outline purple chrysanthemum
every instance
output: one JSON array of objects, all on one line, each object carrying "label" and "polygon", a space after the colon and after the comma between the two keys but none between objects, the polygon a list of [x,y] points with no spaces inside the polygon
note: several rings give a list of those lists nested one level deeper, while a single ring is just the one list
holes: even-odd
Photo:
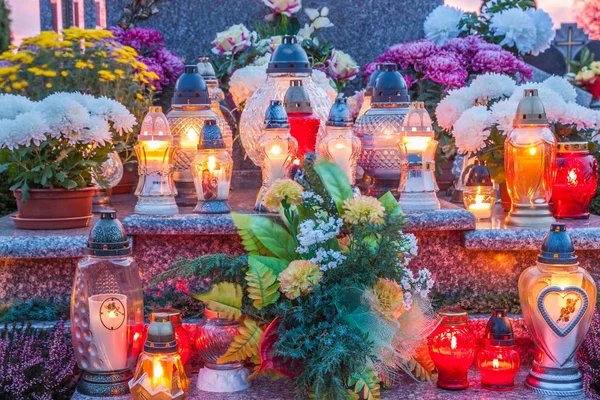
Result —
[{"label": "purple chrysanthemum", "polygon": [[459,88],[465,86],[468,75],[464,60],[459,54],[446,50],[442,50],[437,53],[430,56],[422,61],[424,69],[424,79],[430,79],[435,82],[448,88]]}]

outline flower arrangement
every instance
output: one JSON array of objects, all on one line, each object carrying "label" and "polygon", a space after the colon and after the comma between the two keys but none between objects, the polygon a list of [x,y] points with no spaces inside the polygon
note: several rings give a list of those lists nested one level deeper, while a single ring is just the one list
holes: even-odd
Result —
[{"label": "flower arrangement", "polygon": [[147,66],[148,70],[156,74],[158,78],[149,82],[160,91],[165,86],[175,83],[179,76],[183,73],[184,67],[183,60],[176,54],[166,48],[164,42],[164,38],[160,32],[150,28],[135,28],[124,30],[119,27],[115,26],[108,29],[114,36],[115,40],[123,45],[135,49],[138,54],[136,59]]},{"label": "flower arrangement", "polygon": [[600,26],[597,22],[600,15],[600,5],[597,1],[591,0],[574,0],[574,13],[577,25],[585,30],[591,40],[600,40]]},{"label": "flower arrangement", "polygon": [[[56,92],[88,92],[92,95],[108,97],[121,103],[139,120],[143,118],[152,99],[152,93],[155,88],[152,83],[160,78],[145,65],[137,59],[138,53],[131,47],[120,44],[109,30],[86,30],[73,27],[64,30],[61,34],[49,31],[31,38],[25,39],[17,51],[8,51],[0,54],[0,92],[23,95],[35,101],[40,100]],[[116,138],[115,147],[122,156],[124,163],[132,159],[133,153],[131,146],[135,140],[134,132],[125,130],[125,134]]]},{"label": "flower arrangement", "polygon": [[155,282],[182,277],[211,280],[212,290],[195,296],[209,308],[231,319],[242,318],[243,329],[222,358],[222,362],[249,361],[255,364],[254,375],[292,376],[300,397],[326,399],[357,398],[360,394],[369,399],[379,399],[381,382],[394,383],[401,369],[420,379],[429,379],[433,370],[427,351],[423,351],[424,339],[438,325],[427,298],[434,283],[428,270],[420,270],[416,277],[407,266],[418,251],[415,236],[401,232],[405,218],[391,192],[378,199],[354,194],[346,177],[336,165],[326,162],[315,163],[315,157],[310,154],[294,180],[279,180],[268,191],[264,199],[265,205],[279,211],[283,225],[270,218],[232,213],[232,217],[248,256],[211,255],[177,262],[174,268],[158,276]]},{"label": "flower arrangement", "polygon": [[600,99],[600,61],[594,61],[595,57],[594,53],[590,52],[588,48],[584,47],[578,60],[567,60],[570,67],[570,71],[566,76],[573,84],[586,90],[596,99]]},{"label": "flower arrangement", "polygon": [[589,141],[595,137],[597,128],[600,124],[600,113],[576,104],[576,91],[566,79],[554,76],[541,83],[526,83],[520,86],[510,77],[493,73],[479,76],[468,86],[450,92],[439,104],[436,109],[437,123],[454,137],[457,152],[471,156],[476,156],[485,161],[496,183],[504,183],[504,143],[506,135],[511,128],[518,104],[522,97],[524,89],[537,89],[546,111],[548,118],[559,141]]},{"label": "flower arrangement", "polygon": [[308,22],[301,26],[298,14],[302,7],[301,0],[262,0],[270,12],[265,18],[265,22],[255,24],[256,30],[250,31],[244,24],[236,24],[217,34],[213,42],[212,52],[218,56],[214,61],[217,74],[224,88],[228,89],[232,95],[236,106],[241,106],[266,79],[266,69],[272,53],[281,42],[284,34],[296,35],[312,62],[314,80],[334,97],[343,89],[348,82],[356,78],[360,69],[351,56],[333,47],[328,41],[320,40],[316,35],[319,30],[334,26],[329,17],[329,10],[326,6],[320,9],[304,8]]},{"label": "flower arrangement", "polygon": [[434,41],[437,45],[443,46],[449,39],[477,34],[487,42],[499,45],[515,54],[528,55],[537,55],[548,49],[555,35],[552,19],[546,12],[540,9],[536,9],[534,1],[526,0],[487,0],[483,2],[481,13],[465,13],[455,7],[447,6],[439,6],[430,13],[424,23],[425,37]]},{"label": "flower arrangement", "polygon": [[131,131],[136,122],[134,116],[120,103],[104,97],[97,98],[79,93],[55,93],[38,102],[31,101],[27,97],[8,94],[0,95],[0,124],[3,128],[0,132],[0,171],[5,171],[13,184],[12,190],[20,189],[23,193],[23,201],[27,200],[29,188],[57,188],[72,189],[92,186],[92,173],[107,159],[107,155],[113,151],[112,138]]}]

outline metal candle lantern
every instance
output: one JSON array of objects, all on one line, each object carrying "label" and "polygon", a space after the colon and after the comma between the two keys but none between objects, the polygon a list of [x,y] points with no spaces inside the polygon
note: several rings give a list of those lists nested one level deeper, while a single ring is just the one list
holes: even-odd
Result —
[{"label": "metal candle lantern", "polygon": [[491,219],[493,207],[496,201],[496,193],[493,187],[489,171],[483,162],[476,159],[469,173],[466,185],[463,191],[463,200],[465,208],[472,213],[476,217],[478,221]]},{"label": "metal candle lantern", "polygon": [[261,165],[258,140],[262,133],[264,115],[271,99],[283,99],[292,79],[301,79],[304,87],[309,96],[314,113],[321,121],[319,137],[324,134],[324,128],[333,100],[328,97],[324,90],[316,85],[312,78],[312,71],[308,57],[303,48],[299,45],[295,36],[283,35],[282,44],[275,49],[267,68],[267,78],[265,82],[252,96],[246,103],[240,119],[240,138],[248,156],[257,166]]},{"label": "metal candle lantern", "polygon": [[376,81],[383,68],[383,64],[377,64],[376,69],[371,75],[367,84],[365,91],[364,90],[363,102],[356,118],[360,118],[367,111],[371,108],[373,92]]},{"label": "metal candle lantern", "polygon": [[171,215],[178,214],[178,208],[175,199],[177,192],[174,185],[173,176],[173,156],[175,149],[168,122],[160,107],[152,106],[142,122],[138,143],[134,148],[138,161],[138,171],[139,179],[135,193],[138,199],[134,212],[138,214]]},{"label": "metal candle lantern", "polygon": [[227,202],[229,195],[233,166],[233,160],[227,151],[225,145],[221,131],[214,120],[207,120],[201,132],[197,155],[192,164],[192,168],[198,201],[194,212],[211,214],[214,213],[226,213],[232,210]]},{"label": "metal candle lantern", "polygon": [[598,163],[595,158],[589,153],[588,142],[567,142],[565,143],[558,143],[556,169],[556,174],[552,192],[552,200],[554,207],[554,216],[557,218],[571,218],[582,219],[589,218],[589,205],[595,194],[598,182]]},{"label": "metal candle lantern", "polygon": [[543,105],[536,89],[524,90],[524,96],[518,106],[513,124],[513,128],[509,133],[505,142],[505,157],[504,161],[507,187],[512,203],[512,208],[506,220],[507,225],[526,227],[546,227],[555,221],[550,212],[548,204],[552,194],[555,172],[554,166],[556,158],[556,140],[550,128]]},{"label": "metal candle lantern", "polygon": [[276,180],[289,178],[290,168],[296,156],[298,147],[297,142],[290,134],[290,127],[285,110],[280,100],[272,100],[265,114],[263,135],[259,139],[258,143],[260,160],[260,164],[262,172],[262,185],[259,191],[255,205],[255,210],[260,211],[270,211],[265,209],[262,203],[264,197],[268,189]]},{"label": "metal candle lantern", "polygon": [[71,299],[71,335],[77,364],[83,372],[77,388],[77,394],[102,398],[125,395],[129,393],[127,382],[132,377],[132,370],[142,345],[143,328],[143,300],[140,275],[137,265],[131,254],[131,247],[122,225],[116,218],[116,211],[104,211],[90,233],[87,248],[87,255],[78,264],[76,271]]},{"label": "metal candle lantern", "polygon": [[357,120],[354,127],[355,133],[360,139],[362,143],[362,148],[357,165],[362,167],[371,180],[369,191],[371,195],[382,195],[389,191],[396,194],[400,183],[401,171],[407,165],[407,158],[404,146],[399,146],[401,139],[401,129],[405,116],[410,108],[410,100],[407,89],[406,83],[394,64],[385,64],[375,84],[371,108],[361,117]]},{"label": "metal candle lantern", "polygon": [[511,323],[507,315],[507,310],[503,308],[497,308],[488,322],[485,333],[485,341],[484,348],[479,351],[477,358],[477,366],[482,376],[482,386],[487,389],[491,390],[500,391],[510,390],[514,388],[514,378],[520,367],[520,358],[519,354],[515,349],[514,335]]},{"label": "metal candle lantern", "polygon": [[317,116],[313,115],[313,110],[308,93],[303,86],[302,80],[290,80],[290,86],[285,95],[284,104],[290,126],[290,134],[298,141],[298,148],[297,157],[303,159],[306,153],[315,153],[318,133],[320,129],[321,121]]},{"label": "metal candle lantern", "polygon": [[579,266],[573,243],[564,224],[552,224],[550,231],[546,236],[537,259],[537,265],[528,268],[520,276],[518,285],[520,301],[525,322],[528,330],[537,350],[532,369],[526,380],[526,385],[535,392],[546,395],[573,396],[583,394],[582,376],[578,370],[575,361],[576,352],[583,341],[589,329],[596,304],[597,289],[594,280],[588,272]]},{"label": "metal candle lantern", "polygon": [[440,204],[435,192],[439,190],[435,175],[435,157],[438,143],[434,138],[434,133],[431,119],[422,102],[411,103],[411,108],[405,117],[401,129],[401,141],[398,147],[405,147],[399,151],[406,151],[408,163],[402,172],[399,188],[399,202],[404,212],[409,212],[440,209]]},{"label": "metal candle lantern", "polygon": [[357,161],[361,147],[361,141],[353,134],[353,120],[351,112],[345,98],[338,97],[332,108],[326,126],[326,133],[324,137],[319,140],[318,147],[320,156],[339,166],[346,175],[350,183],[354,186]]},{"label": "metal candle lantern", "polygon": [[224,134],[224,139],[227,149],[231,153],[233,140],[231,136],[225,136],[227,122],[211,110],[211,104],[206,83],[198,72],[196,65],[189,65],[185,67],[185,71],[179,78],[175,86],[175,91],[172,104],[172,108],[167,115],[174,141],[177,147],[174,157],[174,172],[173,176],[178,193],[176,200],[178,205],[196,205],[196,194],[194,188],[191,165],[196,155],[201,130],[207,120],[215,120]]},{"label": "metal candle lantern", "polygon": [[474,337],[467,327],[468,315],[465,310],[458,308],[444,308],[437,313],[442,319],[441,323],[429,337],[428,342],[431,357],[439,373],[437,383],[438,387],[445,389],[456,390],[464,389],[469,386],[469,382],[467,378],[468,371],[475,357],[476,351],[476,342]]},{"label": "metal candle lantern", "polygon": [[230,320],[213,311],[205,309],[203,320],[199,323],[197,333],[196,347],[201,358],[204,362],[205,366],[199,371],[197,385],[198,389],[209,392],[234,392],[244,390],[250,387],[250,383],[247,381],[248,371],[243,367],[243,363],[239,362],[219,363],[218,361],[227,351],[234,339],[239,333],[239,320]]},{"label": "metal candle lantern", "polygon": [[182,314],[179,310],[171,308],[163,308],[152,311],[150,319],[151,323],[158,320],[167,320],[171,322],[174,328],[175,339],[178,346],[177,350],[181,358],[182,363],[185,365],[189,358],[191,351],[191,339],[189,334],[183,325]]},{"label": "metal candle lantern", "polygon": [[179,346],[176,340],[175,329],[168,315],[155,315],[148,329],[144,350],[139,358],[134,376],[129,383],[131,394],[133,400],[154,400],[185,399],[189,390],[189,381],[186,375],[182,361],[178,351]]}]

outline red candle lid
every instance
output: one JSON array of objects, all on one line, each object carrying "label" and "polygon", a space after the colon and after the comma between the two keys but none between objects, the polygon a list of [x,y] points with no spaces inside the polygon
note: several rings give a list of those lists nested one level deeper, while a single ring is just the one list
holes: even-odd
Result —
[{"label": "red candle lid", "polygon": [[468,315],[467,311],[459,307],[447,307],[438,311],[438,315],[442,318],[441,325],[445,326],[449,326],[466,325],[468,320]]}]

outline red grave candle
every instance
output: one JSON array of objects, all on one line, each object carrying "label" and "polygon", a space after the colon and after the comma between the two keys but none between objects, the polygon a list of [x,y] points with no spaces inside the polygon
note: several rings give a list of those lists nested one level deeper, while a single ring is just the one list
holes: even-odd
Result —
[{"label": "red grave candle", "polygon": [[552,201],[554,205],[554,216],[557,218],[567,218],[582,219],[589,218],[590,215],[588,207],[596,191],[598,180],[598,164],[595,158],[589,154],[588,146],[588,142],[565,142],[558,144],[556,167],[556,173],[553,188],[552,197]]},{"label": "red grave candle", "polygon": [[302,160],[306,154],[310,152],[315,153],[317,138],[321,122],[319,118],[313,115],[313,111],[308,94],[302,85],[302,80],[291,80],[289,89],[287,90],[284,101],[284,105],[287,113],[290,126],[290,134],[298,141],[298,151],[297,156]]},{"label": "red grave candle", "polygon": [[468,371],[475,357],[476,349],[476,342],[474,337],[467,327],[468,314],[464,309],[450,307],[442,309],[438,313],[442,319],[441,323],[438,327],[429,337],[428,342],[430,354],[435,365],[438,370],[438,379],[437,383],[438,387],[445,389],[456,390],[465,389],[470,385],[467,377]]},{"label": "red grave candle", "polygon": [[511,323],[507,316],[507,310],[502,308],[497,308],[488,322],[485,335],[485,343],[484,348],[479,351],[477,358],[477,366],[481,373],[482,379],[482,386],[488,390],[503,391],[514,389],[514,378],[520,367],[520,357],[518,353],[515,349],[514,336]]}]

